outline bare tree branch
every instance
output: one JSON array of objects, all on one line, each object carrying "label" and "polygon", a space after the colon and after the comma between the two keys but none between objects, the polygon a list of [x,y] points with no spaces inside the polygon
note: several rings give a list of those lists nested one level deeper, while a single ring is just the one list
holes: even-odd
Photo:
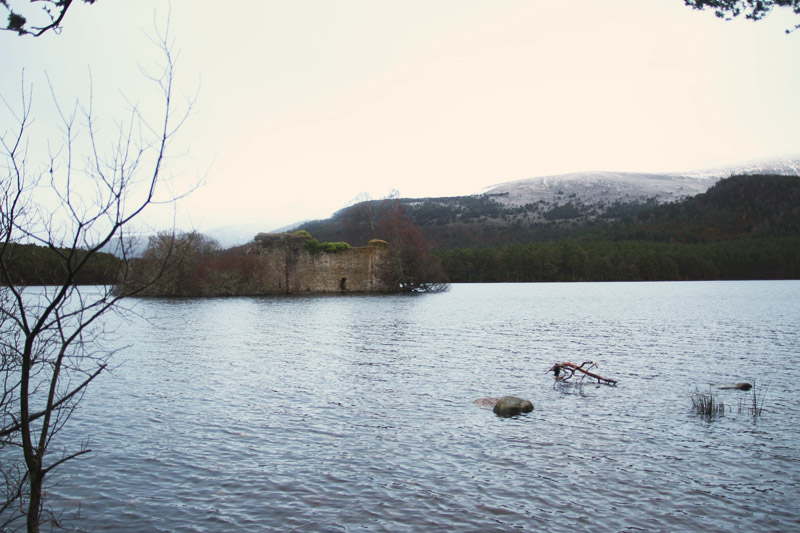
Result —
[{"label": "bare tree branch", "polygon": [[[27,140],[31,121],[32,89],[23,87],[21,106],[16,109],[3,99],[17,126],[0,134],[0,226],[0,397],[0,448],[6,447],[3,457],[17,455],[19,462],[0,465],[0,524],[4,527],[25,521],[29,530],[35,532],[46,519],[57,522],[56,515],[47,509],[43,498],[45,480],[60,464],[91,452],[85,445],[78,451],[65,451],[55,460],[50,451],[92,381],[104,371],[118,347],[107,348],[101,342],[108,333],[104,316],[120,308],[120,301],[155,280],[146,279],[119,292],[108,286],[82,290],[76,280],[114,239],[120,239],[122,248],[121,285],[130,273],[128,240],[133,222],[156,200],[170,143],[189,115],[193,101],[178,115],[173,104],[175,61],[167,32],[158,32],[155,42],[163,53],[164,63],[155,76],[149,76],[161,93],[163,105],[158,126],[150,128],[139,108],[132,105],[126,121],[119,123],[112,150],[105,152],[100,147],[107,140],[100,135],[90,96],[87,105],[62,106],[52,83],[47,79],[63,135],[61,144],[50,146],[43,171],[32,170],[27,158]],[[32,291],[16,280],[12,267],[17,249],[24,243],[37,243],[59,262],[59,284]],[[41,203],[41,192],[59,201],[55,210]],[[53,19],[54,28],[63,20],[63,12]],[[85,156],[78,155],[86,147]]]},{"label": "bare tree branch", "polygon": [[[712,9],[717,17],[727,20],[731,20],[744,14],[745,18],[750,20],[757,21],[762,19],[774,11],[774,7],[790,8],[795,15],[800,15],[800,0],[684,0],[685,5],[698,10]],[[800,27],[800,23],[786,30],[787,35]]]},{"label": "bare tree branch", "polygon": [[[1,29],[17,33],[21,36],[26,35],[37,37],[51,31],[56,33],[60,33],[62,23],[69,9],[73,4],[73,0],[29,0],[30,5],[40,4],[40,8],[33,7],[30,9],[38,9],[38,15],[48,22],[40,23],[41,26],[32,25],[25,16],[13,10],[9,5],[7,0],[0,0],[0,4],[8,10],[8,24],[6,28],[0,28]],[[82,0],[86,3],[93,4],[97,0]]]}]

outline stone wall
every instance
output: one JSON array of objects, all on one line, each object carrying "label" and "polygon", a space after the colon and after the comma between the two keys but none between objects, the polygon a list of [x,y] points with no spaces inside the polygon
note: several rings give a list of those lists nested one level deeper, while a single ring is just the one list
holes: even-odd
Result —
[{"label": "stone wall", "polygon": [[367,247],[355,248],[335,253],[320,252],[312,254],[306,248],[307,238],[285,234],[266,234],[262,233],[256,236],[254,245],[249,252],[256,255],[259,261],[260,285],[264,293],[273,294],[364,292],[392,292],[396,290],[386,284],[381,274],[389,269],[389,245],[382,241],[372,241]]}]

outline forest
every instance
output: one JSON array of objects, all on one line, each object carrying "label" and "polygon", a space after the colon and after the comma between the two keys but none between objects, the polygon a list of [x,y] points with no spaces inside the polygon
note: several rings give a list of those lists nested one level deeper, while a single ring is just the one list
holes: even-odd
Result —
[{"label": "forest", "polygon": [[434,251],[451,282],[541,282],[564,281],[646,281],[764,279],[800,279],[800,237],[784,237],[763,239],[748,238],[696,244],[672,242],[572,240],[557,242],[511,244],[495,247],[442,249]]},{"label": "forest", "polygon": [[[403,249],[414,249],[414,258],[428,254],[442,269],[428,261],[425,269],[440,283],[442,270],[450,282],[621,281],[709,280],[714,279],[800,279],[800,178],[792,176],[764,176],[748,175],[723,179],[705,193],[663,206],[649,201],[613,205],[599,216],[591,217],[586,206],[559,207],[562,218],[547,215],[559,206],[547,210],[538,223],[523,223],[516,215],[541,206],[504,207],[487,196],[427,199],[394,199],[363,202],[341,210],[329,219],[305,223],[302,228],[327,241],[360,245],[374,238],[404,241]],[[42,285],[61,283],[65,274],[64,261],[81,261],[80,251],[69,257],[70,251],[28,244],[9,244],[11,253],[5,254],[9,274],[17,284]],[[181,284],[205,286],[212,271],[218,279],[229,279],[235,270],[236,285],[247,285],[247,270],[253,268],[241,247],[225,250],[193,231],[177,240],[203,244],[202,260],[193,252],[181,261],[181,272],[201,272]],[[114,284],[122,261],[106,252],[95,255],[74,281],[78,284]],[[205,294],[196,288],[188,293]]]},{"label": "forest", "polygon": [[[746,175],[722,179],[705,193],[661,206],[651,199],[628,203],[616,202],[599,214],[590,206],[581,205],[504,207],[487,195],[464,201],[463,197],[403,200],[409,215],[428,241],[451,282],[558,281],[633,281],[731,279],[783,279],[800,277],[800,178],[794,176]],[[342,210],[326,221],[316,221],[303,226],[326,238],[363,239],[370,229],[364,221],[381,208],[379,200],[355,205]],[[525,215],[538,210],[543,212],[538,222],[526,222]]]},{"label": "forest", "polygon": [[59,285],[67,281],[67,276],[72,276],[72,283],[79,285],[109,285],[115,283],[122,261],[110,253],[99,253],[91,255],[83,268],[73,272],[64,265],[76,265],[83,261],[87,252],[83,250],[41,246],[34,244],[7,243],[3,245],[4,277],[0,282],[4,285],[11,283],[15,285]]}]

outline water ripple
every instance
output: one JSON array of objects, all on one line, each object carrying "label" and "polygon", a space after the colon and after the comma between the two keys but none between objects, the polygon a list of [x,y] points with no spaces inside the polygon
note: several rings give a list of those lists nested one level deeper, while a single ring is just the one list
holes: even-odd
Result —
[{"label": "water ripple", "polygon": [[[418,296],[255,298],[141,302],[139,311],[150,319],[125,323],[126,343],[134,345],[117,360],[117,369],[94,384],[64,436],[65,444],[91,434],[92,456],[65,465],[54,477],[50,503],[69,511],[80,504],[87,528],[97,531],[483,531],[534,530],[559,531],[792,530],[800,523],[798,427],[800,282],[737,283],[458,285],[446,294]],[[691,413],[689,394],[716,384],[745,380],[767,386],[765,413],[757,420],[736,410],[744,392],[717,391],[729,413],[709,423]],[[620,380],[616,389],[592,384],[554,388],[547,367],[563,360],[599,362],[598,372]],[[515,394],[533,400],[535,412],[504,420],[472,405],[474,398]]]}]

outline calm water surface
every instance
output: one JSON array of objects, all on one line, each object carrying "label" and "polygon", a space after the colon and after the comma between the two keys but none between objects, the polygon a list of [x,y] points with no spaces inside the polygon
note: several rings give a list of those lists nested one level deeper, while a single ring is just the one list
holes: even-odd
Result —
[{"label": "calm water surface", "polygon": [[[119,333],[129,348],[114,359],[115,370],[92,384],[66,438],[89,436],[93,455],[67,464],[52,477],[51,504],[68,511],[81,507],[82,527],[96,531],[508,531],[513,529],[554,531],[797,530],[800,526],[800,282],[744,282],[455,285],[448,293],[431,295],[145,300],[135,304],[140,317],[125,322]],[[737,410],[738,402],[751,396],[740,391],[718,391],[730,411],[709,423],[691,412],[691,392],[738,381],[755,381],[766,393],[763,415],[757,420]],[[582,387],[555,388],[547,369],[557,361],[597,361],[599,374],[620,380],[616,388],[586,384]],[[505,420],[472,405],[475,398],[510,394],[531,399],[535,412]]]}]

